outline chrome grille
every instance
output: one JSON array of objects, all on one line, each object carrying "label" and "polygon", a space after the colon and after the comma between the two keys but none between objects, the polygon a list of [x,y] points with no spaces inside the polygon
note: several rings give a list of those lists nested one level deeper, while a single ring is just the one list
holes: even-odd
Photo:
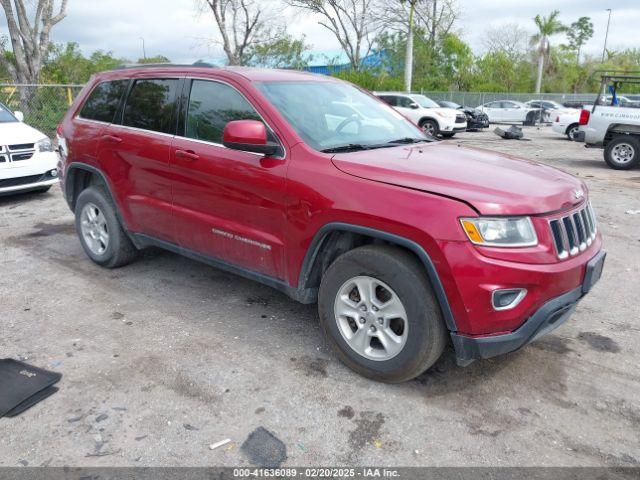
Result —
[{"label": "chrome grille", "polygon": [[560,218],[550,220],[550,226],[558,258],[563,259],[573,256],[587,249],[595,239],[597,231],[596,219],[590,203],[588,203],[580,209]]},{"label": "chrome grille", "polygon": [[5,164],[13,162],[29,160],[35,155],[35,143],[26,143],[24,144],[14,144],[5,146],[5,145],[0,146],[0,163],[5,163]]},{"label": "chrome grille", "polygon": [[456,117],[455,123],[462,123],[466,122],[467,118],[466,115],[462,114],[457,114]]}]

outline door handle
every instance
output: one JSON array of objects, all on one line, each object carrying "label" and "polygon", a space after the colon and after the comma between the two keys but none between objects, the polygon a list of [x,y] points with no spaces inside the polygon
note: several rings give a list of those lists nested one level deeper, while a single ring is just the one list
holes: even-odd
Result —
[{"label": "door handle", "polygon": [[113,143],[121,143],[122,141],[123,140],[119,137],[112,135],[110,135],[106,134],[108,135],[103,135],[103,140]]},{"label": "door handle", "polygon": [[175,156],[181,158],[194,161],[199,159],[200,158],[198,154],[197,155],[194,151],[188,150],[183,150],[179,149],[175,151]]}]

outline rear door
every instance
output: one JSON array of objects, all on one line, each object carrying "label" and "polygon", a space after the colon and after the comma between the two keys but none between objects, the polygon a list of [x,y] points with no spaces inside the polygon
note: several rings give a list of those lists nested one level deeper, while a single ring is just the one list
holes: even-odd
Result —
[{"label": "rear door", "polygon": [[[178,136],[173,143],[171,160],[173,184],[174,222],[179,244],[185,248],[226,263],[280,279],[284,279],[284,236],[286,171],[287,163],[284,149],[275,157],[265,157],[259,154],[229,149],[222,145],[222,131],[229,121],[251,119],[264,121],[247,97],[234,86],[216,80],[192,79],[185,83]],[[267,129],[274,140],[279,140],[267,124]]]},{"label": "rear door", "polygon": [[120,206],[128,227],[132,231],[170,242],[175,240],[172,218],[172,197],[170,175],[170,154],[177,118],[177,99],[182,80],[176,77],[172,78],[142,77],[133,79],[130,83],[127,96],[117,121],[105,128],[102,134],[99,156],[102,168],[114,182],[116,190],[120,198]]}]

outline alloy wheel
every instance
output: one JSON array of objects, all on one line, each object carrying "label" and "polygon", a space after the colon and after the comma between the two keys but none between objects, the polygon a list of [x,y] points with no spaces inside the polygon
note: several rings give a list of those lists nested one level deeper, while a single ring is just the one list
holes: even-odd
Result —
[{"label": "alloy wheel", "polygon": [[109,244],[109,236],[106,218],[99,208],[94,203],[87,203],[83,208],[81,212],[81,229],[84,242],[93,254],[100,255],[104,254]]},{"label": "alloy wheel", "polygon": [[380,361],[388,360],[399,354],[405,345],[408,337],[408,323],[407,314],[402,302],[396,293],[385,283],[375,278],[368,276],[357,276],[346,281],[339,289],[334,304],[334,313],[338,328],[343,338],[352,350],[369,360]]}]

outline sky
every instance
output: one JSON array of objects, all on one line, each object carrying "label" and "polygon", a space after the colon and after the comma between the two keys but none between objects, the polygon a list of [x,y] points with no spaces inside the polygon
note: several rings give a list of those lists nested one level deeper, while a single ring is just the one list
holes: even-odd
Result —
[{"label": "sky", "polygon": [[[119,57],[135,60],[143,56],[143,37],[147,56],[162,54],[177,63],[191,63],[200,59],[213,61],[224,57],[220,46],[215,43],[216,29],[211,13],[204,12],[198,13],[195,0],[69,0],[67,18],[53,29],[52,42],[77,42],[86,54],[98,49],[111,52]],[[483,33],[489,28],[515,22],[533,33],[534,27],[532,19],[538,13],[546,15],[555,8],[561,11],[561,21],[568,24],[582,16],[590,16],[594,24],[595,33],[583,52],[600,56],[604,40],[608,13],[605,8],[613,8],[608,43],[609,48],[640,47],[640,0],[458,0],[461,16],[454,29],[479,53],[483,50]],[[287,15],[289,31],[296,37],[304,34],[313,51],[324,52],[340,48],[331,33],[317,23],[318,19],[308,15],[296,15],[289,11]],[[0,14],[0,32],[7,34],[5,14]]]}]

